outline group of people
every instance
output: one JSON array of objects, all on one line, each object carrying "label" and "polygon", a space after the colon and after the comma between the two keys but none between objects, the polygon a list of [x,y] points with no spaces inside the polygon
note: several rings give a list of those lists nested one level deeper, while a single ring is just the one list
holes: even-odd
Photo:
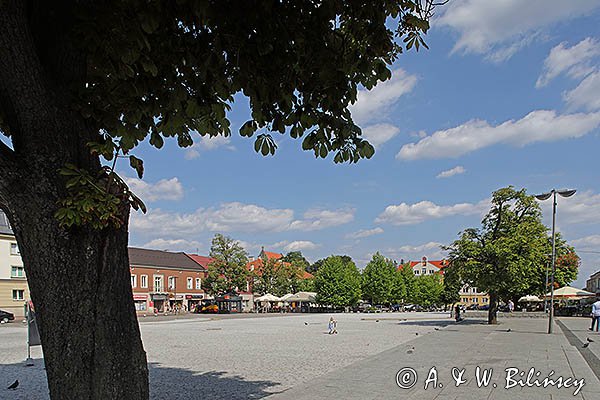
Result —
[{"label": "group of people", "polygon": [[591,327],[587,329],[591,331],[595,330],[597,332],[599,331],[600,321],[600,292],[599,292],[597,293],[596,294],[596,300],[592,305],[591,317],[592,319]]}]

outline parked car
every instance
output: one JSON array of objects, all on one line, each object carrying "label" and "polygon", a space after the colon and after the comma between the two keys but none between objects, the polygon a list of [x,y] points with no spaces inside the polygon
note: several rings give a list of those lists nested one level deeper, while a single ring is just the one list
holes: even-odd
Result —
[{"label": "parked car", "polygon": [[391,306],[391,311],[394,312],[399,312],[404,310],[403,306],[400,304],[395,304]]},{"label": "parked car", "polygon": [[352,310],[354,312],[369,312],[367,311],[371,306],[370,304],[365,302],[361,302],[353,307]]},{"label": "parked car", "polygon": [[416,305],[412,304],[406,304],[408,305],[404,305],[404,311],[410,312],[412,311],[416,311]]},{"label": "parked car", "polygon": [[466,307],[467,310],[478,310],[478,304],[472,304]]},{"label": "parked car", "polygon": [[390,308],[388,306],[382,305],[376,305],[375,307],[377,310],[377,312],[390,312]]},{"label": "parked car", "polygon": [[3,310],[0,310],[0,323],[4,324],[14,320],[14,314],[11,313]]},{"label": "parked car", "polygon": [[489,304],[483,304],[485,305],[480,305],[478,308],[478,310],[489,310]]}]

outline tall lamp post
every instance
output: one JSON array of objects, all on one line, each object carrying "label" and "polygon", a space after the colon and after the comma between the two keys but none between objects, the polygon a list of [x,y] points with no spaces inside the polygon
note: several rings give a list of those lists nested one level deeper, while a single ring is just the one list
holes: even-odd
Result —
[{"label": "tall lamp post", "polygon": [[556,250],[555,249],[555,226],[557,199],[556,195],[558,194],[563,197],[570,197],[576,193],[576,189],[568,189],[560,190],[552,189],[551,192],[538,195],[534,195],[537,199],[543,201],[553,197],[552,231],[552,254],[551,285],[551,295],[549,319],[548,334],[552,334],[553,330],[554,308],[554,293],[555,271]]}]

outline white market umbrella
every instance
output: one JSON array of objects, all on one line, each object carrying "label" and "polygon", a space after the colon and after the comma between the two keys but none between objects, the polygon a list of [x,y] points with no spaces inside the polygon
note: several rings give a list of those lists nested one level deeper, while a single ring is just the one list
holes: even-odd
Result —
[{"label": "white market umbrella", "polygon": [[298,292],[292,296],[287,299],[288,302],[315,302],[317,293],[315,292]]},{"label": "white market umbrella", "polygon": [[[568,286],[567,286],[554,290],[554,299],[578,299],[582,298],[595,296],[595,294],[584,290]],[[551,297],[551,291],[545,295],[546,299]]]},{"label": "white market umbrella", "polygon": [[266,294],[255,299],[256,302],[278,302],[282,300],[280,298],[269,293]]},{"label": "white market umbrella", "polygon": [[518,301],[519,303],[524,302],[541,302],[544,300],[541,300],[538,296],[532,295],[528,295],[521,297]]}]

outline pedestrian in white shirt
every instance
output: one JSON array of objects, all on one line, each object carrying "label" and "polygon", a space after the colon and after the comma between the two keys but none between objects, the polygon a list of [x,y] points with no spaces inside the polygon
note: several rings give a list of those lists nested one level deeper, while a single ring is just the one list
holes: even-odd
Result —
[{"label": "pedestrian in white shirt", "polygon": [[588,329],[592,331],[594,330],[594,326],[595,324],[595,329],[597,333],[599,331],[600,321],[600,292],[599,292],[597,293],[596,294],[596,302],[592,304],[592,311],[591,315],[592,319],[592,326]]}]

